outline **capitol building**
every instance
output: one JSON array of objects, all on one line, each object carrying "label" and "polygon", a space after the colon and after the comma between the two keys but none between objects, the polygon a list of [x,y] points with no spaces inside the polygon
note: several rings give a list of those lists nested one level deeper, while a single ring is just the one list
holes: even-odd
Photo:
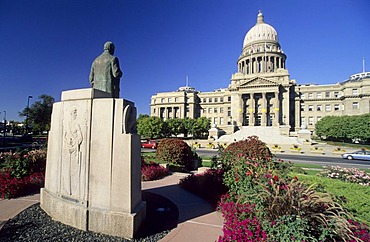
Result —
[{"label": "capitol building", "polygon": [[287,55],[283,52],[279,42],[277,31],[270,25],[264,22],[264,15],[260,12],[257,17],[257,23],[249,30],[245,36],[241,53],[237,61],[238,72],[232,74],[229,86],[225,88],[221,88],[211,92],[201,92],[187,85],[175,91],[157,93],[151,97],[150,115],[159,117],[164,120],[172,118],[192,118],[205,117],[209,119],[211,123],[227,134],[233,133],[236,127],[243,128],[253,127],[253,129],[267,127],[279,128],[281,135],[293,135],[303,127],[313,132],[316,124],[322,117],[332,115],[358,115],[370,112],[370,72],[364,72],[350,76],[346,81],[325,85],[305,84],[298,84],[296,80],[290,78],[286,65]]}]

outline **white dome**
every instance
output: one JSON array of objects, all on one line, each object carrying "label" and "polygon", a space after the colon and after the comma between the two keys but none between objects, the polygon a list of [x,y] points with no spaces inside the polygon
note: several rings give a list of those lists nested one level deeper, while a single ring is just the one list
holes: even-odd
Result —
[{"label": "white dome", "polygon": [[244,42],[243,47],[244,47],[256,41],[265,41],[272,42],[270,41],[278,42],[278,36],[276,31],[273,27],[268,24],[264,23],[264,19],[263,15],[260,11],[257,17],[257,21],[256,25],[249,30],[244,39]]}]

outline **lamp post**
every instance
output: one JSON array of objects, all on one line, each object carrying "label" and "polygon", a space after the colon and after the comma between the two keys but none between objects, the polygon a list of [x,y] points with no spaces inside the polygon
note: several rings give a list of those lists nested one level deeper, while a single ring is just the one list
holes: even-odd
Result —
[{"label": "lamp post", "polygon": [[28,135],[28,126],[29,112],[29,102],[32,97],[33,99],[33,96],[28,96],[27,105],[26,121],[26,135]]},{"label": "lamp post", "polygon": [[4,112],[4,133],[3,142],[5,145],[6,141],[6,111],[2,111]]}]

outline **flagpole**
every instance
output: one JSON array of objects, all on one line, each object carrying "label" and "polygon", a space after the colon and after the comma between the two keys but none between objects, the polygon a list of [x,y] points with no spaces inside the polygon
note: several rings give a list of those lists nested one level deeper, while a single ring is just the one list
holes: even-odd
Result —
[{"label": "flagpole", "polygon": [[365,58],[363,56],[363,73],[365,73]]}]

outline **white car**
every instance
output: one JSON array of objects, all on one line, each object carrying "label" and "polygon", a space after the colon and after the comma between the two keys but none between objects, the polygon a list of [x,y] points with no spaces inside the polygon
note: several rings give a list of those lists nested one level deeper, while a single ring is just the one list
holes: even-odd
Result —
[{"label": "white car", "polygon": [[342,158],[345,159],[351,160],[355,159],[362,160],[370,160],[370,151],[362,150],[357,151],[352,153],[346,153],[342,154]]}]

